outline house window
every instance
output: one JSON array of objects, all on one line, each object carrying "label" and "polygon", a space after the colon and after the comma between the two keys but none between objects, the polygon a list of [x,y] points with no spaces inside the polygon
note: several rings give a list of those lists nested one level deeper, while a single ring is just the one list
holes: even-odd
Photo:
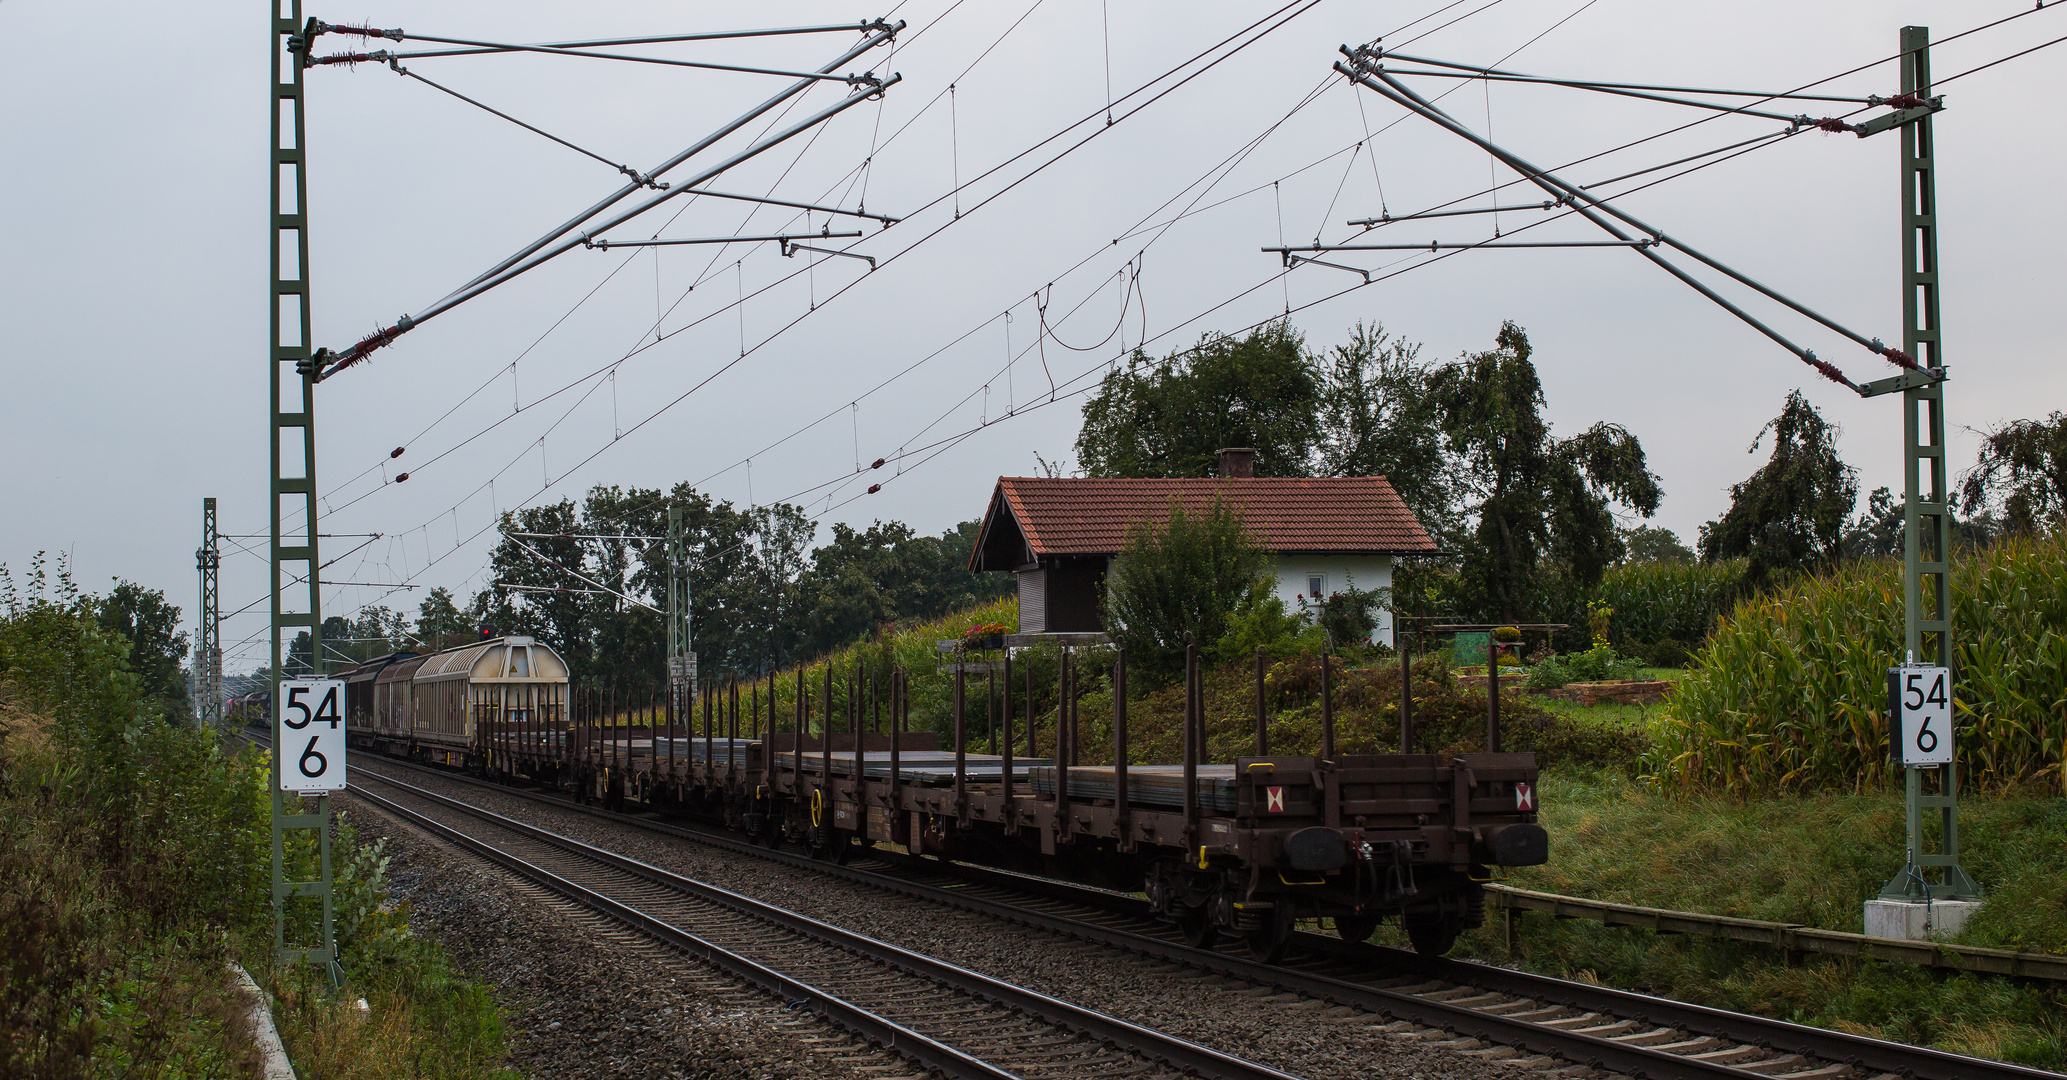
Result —
[{"label": "house window", "polygon": [[1326,587],[1325,575],[1314,573],[1307,576],[1307,594],[1310,599],[1320,599],[1325,595]]}]

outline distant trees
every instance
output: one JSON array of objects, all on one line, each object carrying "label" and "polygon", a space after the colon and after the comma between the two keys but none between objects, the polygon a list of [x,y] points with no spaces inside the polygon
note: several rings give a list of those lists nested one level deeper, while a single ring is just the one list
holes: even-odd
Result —
[{"label": "distant trees", "polygon": [[1692,563],[1695,559],[1695,552],[1682,543],[1673,530],[1639,524],[1623,533],[1624,561],[1632,563]]},{"label": "distant trees", "polygon": [[1762,427],[1747,452],[1756,453],[1768,432],[1773,435],[1773,449],[1767,463],[1743,481],[1731,487],[1731,504],[1720,520],[1707,523],[1700,531],[1699,548],[1704,561],[1747,556],[1746,587],[1762,588],[1780,574],[1827,564],[1843,553],[1843,543],[1858,493],[1857,471],[1840,458],[1835,448],[1836,426],[1829,424],[1798,390],[1790,392],[1779,415]]},{"label": "distant trees", "polygon": [[506,633],[529,633],[565,654],[577,678],[633,682],[662,678],[666,641],[664,616],[667,596],[666,544],[665,537],[670,508],[681,512],[687,547],[692,646],[704,670],[756,671],[793,662],[864,637],[886,622],[929,618],[1010,592],[1012,581],[1004,575],[977,575],[966,568],[978,523],[968,521],[936,537],[919,534],[901,522],[876,523],[863,530],[835,524],[830,544],[809,548],[816,526],[798,507],[783,505],[742,510],[681,485],[669,490],[598,486],[578,504],[571,500],[507,513],[491,565],[504,588],[487,588],[473,598],[466,625],[483,621]]}]

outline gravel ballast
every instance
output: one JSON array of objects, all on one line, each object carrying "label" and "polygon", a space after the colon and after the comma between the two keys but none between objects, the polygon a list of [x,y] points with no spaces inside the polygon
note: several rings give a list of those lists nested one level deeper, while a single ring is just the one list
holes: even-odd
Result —
[{"label": "gravel ballast", "polygon": [[[1511,1065],[1465,1052],[1478,1046],[1431,1046],[1441,1033],[1404,1030],[1381,1017],[1057,935],[672,837],[443,777],[360,758],[361,772],[376,771],[591,844],[1133,1022],[1295,1074],[1310,1077],[1512,1079],[1527,1074]],[[600,1014],[586,1022],[583,1038],[608,1046],[609,1020]],[[473,890],[450,895],[453,918],[489,897]],[[698,1022],[686,1006],[667,1018],[666,1030],[681,1033]],[[550,961],[536,946],[517,949],[510,962],[536,966]],[[621,1023],[653,1025],[654,1007],[623,1011]],[[521,934],[514,912],[508,918],[484,920],[512,938]],[[540,1038],[530,1014],[548,1006],[527,1004],[524,1040]],[[461,853],[437,847],[441,866],[466,859]],[[664,1072],[588,1073],[584,1076],[672,1075]],[[557,936],[576,933],[558,913]],[[558,992],[571,984],[555,977],[543,988]],[[730,1016],[705,1015],[707,1023],[737,1024]],[[587,934],[596,934],[602,920],[586,919]],[[398,876],[411,872],[398,850]],[[503,895],[514,888],[495,871]],[[735,1041],[717,1040],[712,1047],[736,1047]],[[476,876],[492,873],[475,860]],[[578,1002],[549,1007],[575,1010]]]},{"label": "gravel ballast", "polygon": [[586,910],[352,799],[350,819],[363,838],[386,837],[394,897],[407,902],[411,928],[444,944],[462,971],[494,986],[506,1009],[511,1065],[534,1080],[783,1080],[824,1077],[879,1080],[911,1071],[896,1057],[870,1049],[814,1017],[787,1010],[778,1000]]}]

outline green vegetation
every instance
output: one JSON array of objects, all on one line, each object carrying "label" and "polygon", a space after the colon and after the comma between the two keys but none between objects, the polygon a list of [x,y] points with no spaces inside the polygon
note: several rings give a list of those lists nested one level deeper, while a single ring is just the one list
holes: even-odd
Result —
[{"label": "green vegetation", "polygon": [[[1802,576],[1737,606],[1693,660],[1670,702],[1669,716],[1653,729],[1655,744],[1646,768],[1665,786],[1761,794],[1797,790],[1861,790],[1881,786],[1890,775],[1884,713],[1884,671],[1899,659],[1902,606],[1901,564],[1894,559],[1847,562],[1820,576]],[[1957,754],[1969,785],[2002,788],[2037,779],[2067,789],[2067,706],[2060,695],[2067,684],[2067,533],[2045,538],[2012,538],[1954,561]]]},{"label": "green vegetation", "polygon": [[1827,565],[1842,554],[1846,525],[1857,500],[1857,471],[1839,458],[1835,448],[1836,430],[1798,390],[1790,392],[1779,415],[1763,427],[1750,446],[1753,453],[1769,431],[1774,437],[1770,460],[1749,478],[1732,486],[1730,507],[1719,521],[1703,526],[1698,545],[1703,559],[1747,558],[1746,581],[1753,587],[1763,587],[1783,574]]},{"label": "green vegetation", "polygon": [[[79,594],[62,565],[48,569],[38,558],[24,589],[0,566],[0,942],[0,1075],[59,1080],[111,1077],[189,1078],[255,1075],[256,1061],[227,966],[239,960],[276,994],[283,1036],[304,1078],[498,1077],[502,1043],[495,1005],[484,988],[453,976],[434,945],[406,934],[406,913],[388,907],[380,855],[343,830],[336,845],[346,987],[334,993],[309,970],[271,971],[269,760],[263,753],[227,753],[210,733],[167,720],[145,673],[130,668],[136,644],[108,628],[109,600]],[[311,877],[313,853],[306,844],[289,852],[291,875]],[[141,592],[125,601],[140,611],[163,607],[163,595]],[[363,994],[374,1007],[369,1019],[359,1020],[347,1004]]]},{"label": "green vegetation", "polygon": [[[1874,895],[1898,862],[1904,837],[1900,792],[1831,793],[1759,799],[1661,792],[1606,770],[1554,767],[1542,777],[1542,820],[1553,836],[1550,865],[1512,871],[1510,885],[1619,902],[1858,931],[1862,901]],[[1515,958],[1533,970],[1881,1037],[2057,1069],[2067,1061],[2067,992],[2055,985],[1932,972],[1924,968],[1811,956],[1794,966],[1771,948],[1517,913]],[[1957,941],[1996,948],[2067,953],[2067,803],[2043,789],[2021,790],[1962,800],[1962,862],[1988,885],[1990,898]],[[1503,923],[1497,916],[1462,946],[1489,958],[1506,959]]]},{"label": "green vegetation", "polygon": [[1237,606],[1268,602],[1272,557],[1245,534],[1238,510],[1216,499],[1210,508],[1190,514],[1173,497],[1166,522],[1130,529],[1125,548],[1116,558],[1106,587],[1105,616],[1115,641],[1125,647],[1142,676],[1158,684],[1181,677],[1188,640],[1210,649],[1229,635]]}]

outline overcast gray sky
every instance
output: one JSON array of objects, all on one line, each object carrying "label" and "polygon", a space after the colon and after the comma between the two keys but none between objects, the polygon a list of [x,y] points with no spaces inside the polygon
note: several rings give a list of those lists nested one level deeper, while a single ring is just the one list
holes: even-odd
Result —
[{"label": "overcast gray sky", "polygon": [[[1844,428],[1841,449],[1871,487],[1899,484],[1899,409],[1893,399],[1858,400],[1633,253],[1611,249],[1367,254],[1342,261],[1403,272],[1372,284],[1324,266],[1284,273],[1262,246],[1349,238],[1348,219],[1426,209],[1514,179],[1467,144],[1330,74],[1337,44],[1377,38],[1408,53],[1564,77],[1782,91],[1893,55],[1904,23],[1930,25],[1935,39],[2031,8],[2029,1],[1681,4],[1531,0],[1390,2],[1324,0],[1185,82],[1125,96],[1274,11],[1276,5],[1126,0],[906,0],[900,45],[853,64],[904,76],[887,94],[712,186],[912,217],[856,246],[883,265],[745,245],[574,252],[429,323],[319,389],[325,557],[384,534],[328,571],[335,581],[482,587],[498,508],[576,497],[595,484],[662,486],[686,480],[737,504],[792,497],[827,522],[899,519],[931,532],[981,513],[993,478],[1071,457],[1080,397],[1046,405],[1143,340],[1158,354],[1286,312],[1319,348],[1368,319],[1444,358],[1488,345],[1503,318],[1528,328],[1558,430],[1614,420],[1639,434],[1668,495],[1657,520],[1689,539],[1758,461],[1746,446],[1796,386]],[[0,371],[0,560],[20,572],[36,550],[67,551],[89,589],[118,574],[161,588],[192,614],[200,499],[218,497],[224,531],[264,552],[267,41],[251,4],[90,5],[14,0],[0,6]],[[616,187],[615,171],[377,65],[311,71],[308,139],[316,343],[339,347],[432,301]],[[2058,335],[2045,327],[2067,282],[2060,199],[2067,44],[1949,82],[1937,129],[1949,415],[1964,430],[2047,413],[2067,400]],[[1809,133],[1630,195],[1628,210],[1864,333],[1900,340],[1898,138]],[[615,161],[648,169],[781,86],[777,78],[523,55],[413,60],[408,68]],[[372,3],[306,13],[441,36],[525,42],[862,20],[885,11],[844,4]],[[1551,87],[1421,80],[1457,116],[1542,167],[1563,165],[1698,118],[1684,109]],[[740,202],[677,199],[613,235],[690,237],[796,231],[803,219]],[[1727,117],[1570,168],[1572,180],[1595,182],[1781,129],[1775,120]],[[791,69],[817,68],[853,39],[842,34],[638,49],[645,54]],[[2067,14],[2046,9],[1933,51],[1939,80],[2067,34]],[[1893,370],[1830,332],[1760,302],[1753,310],[1863,382]],[[1490,218],[1395,224],[1367,239],[1469,241],[1490,236]],[[261,597],[264,562],[226,547],[222,601],[229,612]],[[263,653],[263,603],[228,623],[229,671],[248,671]],[[339,584],[325,591],[326,614],[377,602],[411,612],[424,592]],[[1840,95],[1894,94],[1896,67],[1887,61],[1824,86]],[[1583,221],[1535,228],[1530,237],[1594,239]],[[1953,460],[1970,464],[1976,440],[1962,430]],[[984,176],[1087,116],[1093,121]],[[1503,214],[1506,233],[1547,215]],[[842,92],[817,89],[792,118]]]}]

